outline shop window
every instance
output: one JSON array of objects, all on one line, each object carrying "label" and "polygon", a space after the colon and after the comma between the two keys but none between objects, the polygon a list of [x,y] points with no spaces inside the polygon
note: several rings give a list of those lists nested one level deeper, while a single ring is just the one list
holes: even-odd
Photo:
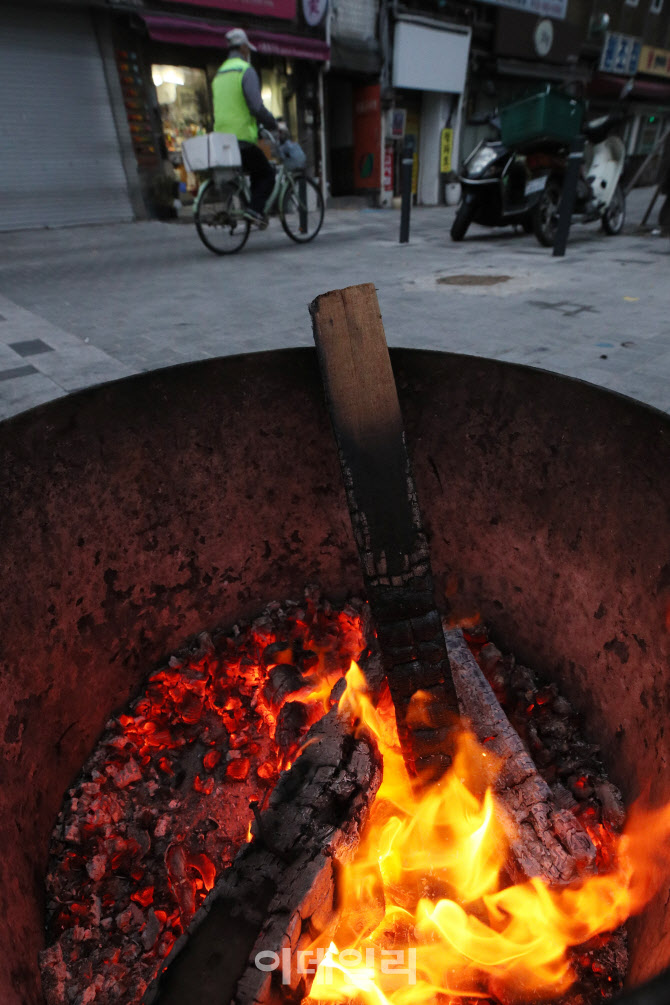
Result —
[{"label": "shop window", "polygon": [[622,138],[625,146],[627,155],[634,154],[637,140],[637,117],[631,116],[625,122],[623,128],[623,134]]},{"label": "shop window", "polygon": [[208,87],[205,70],[197,68],[154,64],[152,68],[152,77],[157,93],[166,145],[170,154],[178,154],[184,140],[192,136],[207,132],[211,121],[209,106]]},{"label": "shop window", "polygon": [[264,105],[270,110],[275,117],[284,116],[285,112],[283,98],[283,94],[285,87],[285,76],[275,69],[263,69],[262,74],[262,79],[261,94]]},{"label": "shop window", "polygon": [[636,153],[639,155],[647,155],[652,151],[660,134],[660,130],[663,124],[660,116],[656,114],[652,113],[643,117],[639,134]]}]

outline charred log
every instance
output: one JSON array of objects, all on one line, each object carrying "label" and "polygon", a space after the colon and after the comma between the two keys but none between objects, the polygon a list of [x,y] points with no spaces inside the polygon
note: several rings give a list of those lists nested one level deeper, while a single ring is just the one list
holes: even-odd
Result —
[{"label": "charred log", "polygon": [[589,836],[573,813],[558,806],[551,789],[538,772],[530,755],[510,723],[493,691],[467,645],[460,629],[444,631],[461,714],[466,718],[479,741],[496,755],[497,765],[494,787],[503,812],[501,816],[510,841],[510,847],[520,878],[539,877],[552,884],[569,882],[594,865],[596,852]]},{"label": "charred log", "polygon": [[[337,868],[351,860],[381,780],[381,759],[372,738],[352,736],[349,724],[340,718],[335,707],[309,730],[303,751],[291,769],[280,777],[265,811],[257,815],[253,842],[244,847],[194,920],[188,935],[172,952],[164,978],[145,995],[145,1004],[178,1005],[195,1000],[204,1005],[300,1002],[311,986],[309,970],[300,954],[317,947],[326,948],[338,919],[336,890]],[[268,970],[268,962],[277,959],[278,968]]]}]

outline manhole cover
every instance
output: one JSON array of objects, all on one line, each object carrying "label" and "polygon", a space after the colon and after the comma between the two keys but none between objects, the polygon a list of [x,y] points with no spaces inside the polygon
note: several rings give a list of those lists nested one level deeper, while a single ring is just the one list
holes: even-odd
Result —
[{"label": "manhole cover", "polygon": [[464,274],[460,275],[455,275],[438,277],[437,284],[450,285],[477,286],[492,286],[510,280],[512,277],[505,275],[477,275]]}]

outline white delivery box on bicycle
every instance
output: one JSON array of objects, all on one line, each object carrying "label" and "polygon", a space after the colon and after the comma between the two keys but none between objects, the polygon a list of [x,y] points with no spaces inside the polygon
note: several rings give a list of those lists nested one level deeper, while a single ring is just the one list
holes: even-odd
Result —
[{"label": "white delivery box on bicycle", "polygon": [[184,165],[188,171],[195,172],[217,169],[222,171],[227,170],[232,174],[241,169],[242,163],[239,145],[237,138],[234,134],[215,132],[197,136],[184,141],[181,149]]},{"label": "white delivery box on bicycle", "polygon": [[[184,142],[185,165],[196,170],[207,170],[210,176],[202,182],[194,206],[194,220],[199,237],[208,249],[219,255],[233,254],[243,247],[249,235],[251,224],[248,209],[250,195],[248,178],[241,167],[221,166],[221,156],[212,145],[211,137],[229,134],[211,134]],[[278,158],[274,178],[274,186],[265,206],[265,212],[269,213],[276,207],[284,231],[296,243],[308,243],[319,233],[324,215],[324,200],[319,184],[304,173],[307,159],[299,144],[291,142],[286,132],[279,143],[271,136]],[[236,159],[229,148],[224,155],[228,165]],[[222,177],[223,172],[228,172],[228,178]],[[196,147],[192,146],[196,140],[200,141]],[[229,145],[235,148],[236,142]]]}]

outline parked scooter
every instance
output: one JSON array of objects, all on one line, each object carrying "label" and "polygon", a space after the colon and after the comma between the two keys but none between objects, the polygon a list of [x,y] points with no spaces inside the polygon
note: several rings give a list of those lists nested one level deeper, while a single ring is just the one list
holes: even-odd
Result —
[{"label": "parked scooter", "polygon": [[[521,225],[529,234],[533,228],[533,214],[545,186],[548,172],[539,164],[535,164],[527,154],[508,149],[500,139],[482,140],[465,161],[459,178],[463,194],[450,233],[454,241],[462,240],[472,222],[491,227]],[[470,120],[475,124],[489,124],[499,135],[501,126],[496,114],[482,119]]]},{"label": "parked scooter", "polygon": [[[612,131],[621,122],[621,114],[614,113],[593,120],[583,125],[581,131],[586,138],[583,166],[578,179],[573,217],[578,216],[583,223],[599,220],[606,235],[616,235],[622,231],[625,220],[625,196],[621,181],[626,154],[624,142]],[[545,246],[553,246],[555,241],[564,180],[568,161],[565,149],[549,159],[549,172],[532,215],[532,228],[539,242]]]},{"label": "parked scooter", "polygon": [[[614,130],[623,117],[618,111],[579,126],[581,111],[578,102],[547,87],[545,91],[507,107],[491,117],[472,121],[488,122],[507,139],[507,145],[500,139],[482,141],[465,161],[460,178],[463,194],[451,231],[452,240],[461,241],[472,221],[491,227],[520,223],[527,232],[534,232],[541,245],[552,246],[555,242],[563,188],[569,157],[568,137],[574,137],[579,131],[585,138],[584,159],[578,183],[573,215],[580,217],[582,222],[600,221],[605,232],[612,235],[620,233],[625,223],[625,196],[621,181],[625,159],[625,146]],[[631,79],[622,89],[620,101],[629,94],[633,84]],[[510,112],[514,115],[514,129],[507,128]],[[501,131],[502,115],[507,117]]]}]

